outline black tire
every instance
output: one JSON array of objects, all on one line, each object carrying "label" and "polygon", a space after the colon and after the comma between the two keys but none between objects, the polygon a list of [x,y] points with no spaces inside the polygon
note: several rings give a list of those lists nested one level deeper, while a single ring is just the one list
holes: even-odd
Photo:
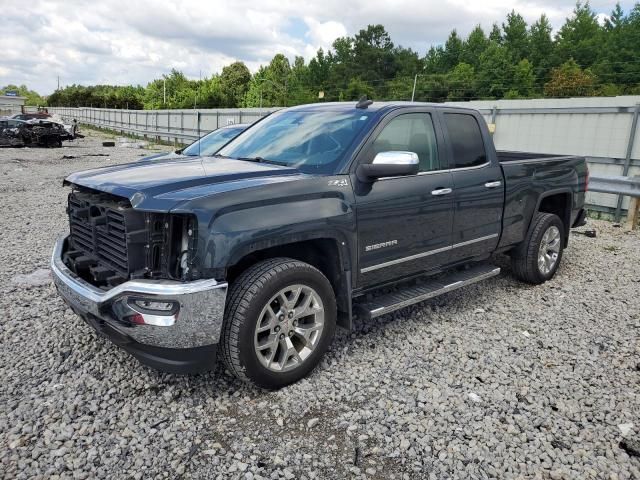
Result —
[{"label": "black tire", "polygon": [[[241,274],[230,287],[221,337],[221,349],[223,361],[230,372],[238,378],[263,388],[276,389],[295,382],[309,374],[316,366],[333,339],[336,322],[336,302],[334,292],[327,278],[318,270],[309,264],[289,258],[274,258],[257,263]],[[317,344],[310,355],[299,365],[292,370],[276,373],[260,363],[254,346],[258,317],[271,298],[284,288],[293,284],[308,285],[320,296],[324,309],[324,325]]]},{"label": "black tire", "polygon": [[[537,213],[534,218],[524,241],[512,252],[511,257],[512,269],[515,277],[522,281],[532,284],[541,284],[551,279],[555,274],[560,264],[563,255],[565,234],[565,227],[562,221],[557,215],[548,213]],[[545,233],[553,227],[557,227],[560,235],[559,242],[559,249],[555,263],[548,272],[541,271],[538,262],[538,256]]]}]

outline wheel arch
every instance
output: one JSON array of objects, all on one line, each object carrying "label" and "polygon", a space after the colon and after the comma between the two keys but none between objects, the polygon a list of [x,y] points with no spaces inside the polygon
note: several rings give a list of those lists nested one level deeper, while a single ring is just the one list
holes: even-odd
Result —
[{"label": "wheel arch", "polygon": [[344,242],[332,237],[318,237],[309,239],[288,242],[259,249],[254,249],[236,257],[233,262],[227,269],[226,279],[231,284],[248,268],[258,262],[272,258],[285,257],[301,261],[310,264],[322,272],[328,279],[334,291],[338,312],[337,325],[351,330],[353,322],[352,315],[351,293],[352,289],[349,253]]},{"label": "wheel arch", "polygon": [[568,189],[549,190],[540,195],[530,223],[530,226],[537,213],[549,213],[557,215],[562,221],[564,226],[564,247],[567,248],[571,224],[572,198],[572,191]]}]

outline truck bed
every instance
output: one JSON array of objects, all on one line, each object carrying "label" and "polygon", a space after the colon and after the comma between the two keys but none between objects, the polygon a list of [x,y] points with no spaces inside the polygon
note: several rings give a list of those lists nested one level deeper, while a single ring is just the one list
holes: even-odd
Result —
[{"label": "truck bed", "polygon": [[520,243],[525,237],[530,222],[541,198],[547,191],[570,196],[569,204],[573,206],[566,221],[568,226],[572,225],[579,210],[575,205],[583,205],[587,179],[587,167],[585,158],[580,156],[545,154],[525,152],[497,151],[497,156],[502,168],[505,184],[505,198],[503,220],[503,231],[499,246],[504,247]]}]

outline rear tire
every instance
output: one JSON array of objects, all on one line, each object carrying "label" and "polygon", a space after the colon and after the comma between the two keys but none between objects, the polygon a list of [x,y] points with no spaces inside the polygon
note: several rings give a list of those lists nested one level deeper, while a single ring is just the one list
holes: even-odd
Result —
[{"label": "rear tire", "polygon": [[527,236],[520,246],[511,254],[513,274],[520,280],[532,284],[541,284],[552,278],[555,274],[561,261],[564,247],[565,229],[563,222],[557,215],[548,213],[536,213],[528,232]]},{"label": "rear tire", "polygon": [[288,258],[275,258],[260,262],[249,268],[238,277],[230,288],[221,338],[221,347],[223,361],[230,372],[241,380],[269,389],[279,388],[295,382],[309,374],[316,366],[333,339],[336,322],[336,302],[334,292],[327,278],[316,268],[306,263]]}]

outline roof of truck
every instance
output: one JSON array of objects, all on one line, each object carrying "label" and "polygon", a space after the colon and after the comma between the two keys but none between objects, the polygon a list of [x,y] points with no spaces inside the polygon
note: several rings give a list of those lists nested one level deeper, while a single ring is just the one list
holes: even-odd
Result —
[{"label": "roof of truck", "polygon": [[[404,108],[426,106],[434,108],[445,108],[465,110],[475,110],[475,109],[439,103],[416,102],[404,101],[375,101],[361,110],[376,111],[388,110],[405,107]],[[357,101],[350,101],[348,102],[326,102],[322,103],[306,104],[288,108],[287,110],[308,111],[336,111],[351,110],[356,108]]]}]

